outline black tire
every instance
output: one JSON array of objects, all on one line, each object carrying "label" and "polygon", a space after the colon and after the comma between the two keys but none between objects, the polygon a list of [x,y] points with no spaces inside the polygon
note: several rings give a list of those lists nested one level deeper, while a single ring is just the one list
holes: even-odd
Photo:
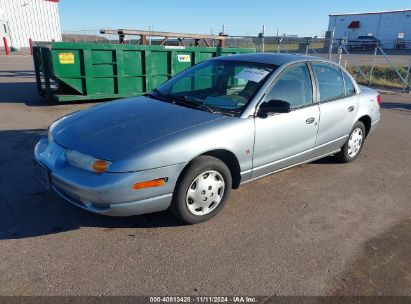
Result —
[{"label": "black tire", "polygon": [[[185,169],[178,180],[173,196],[173,200],[170,209],[171,211],[178,219],[187,224],[194,224],[206,221],[217,215],[225,205],[230,195],[232,187],[232,177],[229,168],[219,159],[209,156],[199,156],[190,163]],[[196,215],[189,210],[186,199],[189,188],[198,176],[208,171],[216,171],[221,175],[225,184],[223,193],[219,193],[222,197],[220,202],[214,208],[210,213],[203,215]],[[214,195],[210,189],[209,195]],[[211,199],[211,205],[213,205],[212,198]]]},{"label": "black tire", "polygon": [[[353,161],[358,157],[361,152],[364,145],[365,140],[366,136],[365,126],[364,125],[361,121],[357,121],[351,131],[346,141],[341,150],[338,154],[335,155],[338,160],[343,163],[349,163]],[[349,151],[349,142],[353,134],[357,129],[360,129],[362,133],[363,138],[361,142],[361,145],[359,149],[356,153],[355,155],[350,156]]]}]

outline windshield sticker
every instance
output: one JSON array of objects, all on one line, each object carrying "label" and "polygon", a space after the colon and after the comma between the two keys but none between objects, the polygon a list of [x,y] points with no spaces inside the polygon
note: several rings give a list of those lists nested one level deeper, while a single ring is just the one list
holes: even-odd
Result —
[{"label": "windshield sticker", "polygon": [[178,61],[181,62],[191,62],[191,60],[190,55],[178,55]]},{"label": "windshield sticker", "polygon": [[243,79],[248,81],[259,82],[266,77],[269,73],[268,71],[256,69],[246,68],[239,73],[234,77],[238,79]]}]

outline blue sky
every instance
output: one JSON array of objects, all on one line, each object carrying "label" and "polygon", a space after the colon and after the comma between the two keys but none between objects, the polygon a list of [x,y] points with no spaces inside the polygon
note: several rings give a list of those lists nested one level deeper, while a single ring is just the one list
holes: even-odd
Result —
[{"label": "blue sky", "polygon": [[280,34],[297,34],[301,36],[322,35],[328,26],[328,13],[376,11],[411,8],[411,2],[407,0],[313,0],[237,0],[233,1],[223,0],[205,0],[201,1],[189,0],[118,0],[114,1],[90,0],[60,0],[60,15],[63,31],[96,30],[103,28],[116,28],[148,29],[152,26],[153,30],[208,34],[221,32],[223,23],[227,33],[234,35],[254,35],[261,31],[262,25],[266,26],[266,35],[275,35],[278,29]]}]

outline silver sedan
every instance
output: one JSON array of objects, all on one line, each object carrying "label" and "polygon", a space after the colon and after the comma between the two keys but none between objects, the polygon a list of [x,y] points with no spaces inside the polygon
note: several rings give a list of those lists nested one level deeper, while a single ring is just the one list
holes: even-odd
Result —
[{"label": "silver sedan", "polygon": [[95,213],[116,216],[127,216],[161,211],[169,209],[183,222],[192,224],[207,220],[216,215],[226,203],[232,190],[245,183],[288,168],[332,155],[342,162],[351,162],[358,157],[367,136],[371,134],[380,120],[380,95],[375,91],[358,85],[346,70],[335,64],[313,57],[283,54],[249,54],[215,58],[197,65],[177,75],[146,96],[105,103],[60,118],[49,127],[47,136],[42,137],[34,149],[35,169],[40,180],[46,188],[52,189],[72,204]]}]

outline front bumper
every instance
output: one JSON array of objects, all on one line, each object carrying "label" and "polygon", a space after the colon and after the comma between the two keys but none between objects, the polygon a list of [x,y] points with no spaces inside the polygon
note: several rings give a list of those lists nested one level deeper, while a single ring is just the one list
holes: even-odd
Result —
[{"label": "front bumper", "polygon": [[[64,156],[66,149],[54,142],[49,143],[47,137],[43,137],[36,146],[34,152],[34,157],[36,161],[40,163],[50,171],[50,187],[58,194],[69,202],[81,208],[95,213],[112,216],[128,216],[156,212],[165,210],[170,206],[175,185],[178,177],[186,164],[180,164],[144,171],[121,173],[111,173],[107,172],[100,175],[78,169],[71,166],[67,163]],[[167,178],[166,184],[160,187],[135,190],[131,187],[136,183],[155,179],[159,178]]]},{"label": "front bumper", "polygon": [[96,203],[87,201],[85,202],[75,198],[60,188],[52,184],[52,189],[63,198],[74,205],[88,211],[99,214],[103,215],[112,216],[128,216],[137,215],[156,212],[166,210],[170,205],[172,197],[172,194],[168,194],[161,196],[151,198],[138,201],[132,202],[113,204],[96,204]]}]

